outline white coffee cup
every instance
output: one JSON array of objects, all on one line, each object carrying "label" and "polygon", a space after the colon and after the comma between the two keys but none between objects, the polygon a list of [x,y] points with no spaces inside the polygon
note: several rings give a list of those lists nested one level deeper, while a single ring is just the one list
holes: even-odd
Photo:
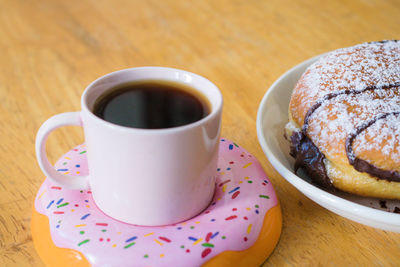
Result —
[{"label": "white coffee cup", "polygon": [[[150,226],[172,224],[186,220],[196,215],[208,206],[214,194],[220,130],[223,101],[221,93],[215,85],[201,76],[182,70],[160,67],[141,67],[122,70],[111,73],[97,79],[88,86],[81,97],[81,111],[58,114],[47,120],[39,129],[36,139],[36,149],[37,159],[44,174],[54,182],[70,189],[90,189],[95,202],[102,211],[113,218],[127,223]],[[142,80],[163,80],[181,83],[198,91],[209,100],[211,107],[210,113],[202,119],[193,123],[178,127],[162,129],[141,129],[125,127],[108,122],[94,115],[92,111],[96,99],[106,91],[120,84]],[[52,130],[65,125],[78,125],[83,127],[87,152],[89,176],[70,176],[57,172],[47,159],[45,148],[46,139]]]}]

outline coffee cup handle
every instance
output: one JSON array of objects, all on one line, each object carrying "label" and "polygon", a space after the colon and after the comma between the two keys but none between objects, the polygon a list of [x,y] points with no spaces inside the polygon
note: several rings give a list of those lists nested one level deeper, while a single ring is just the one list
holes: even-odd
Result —
[{"label": "coffee cup handle", "polygon": [[38,131],[36,138],[36,156],[40,167],[44,174],[50,179],[54,182],[61,186],[71,189],[88,189],[88,176],[73,176],[59,173],[50,163],[47,157],[46,152],[46,141],[49,134],[54,130],[62,126],[75,125],[82,126],[80,112],[68,112],[55,115],[44,122]]}]

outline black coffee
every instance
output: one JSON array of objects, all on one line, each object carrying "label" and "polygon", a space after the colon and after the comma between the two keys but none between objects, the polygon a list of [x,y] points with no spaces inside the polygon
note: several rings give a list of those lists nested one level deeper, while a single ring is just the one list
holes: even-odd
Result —
[{"label": "black coffee", "polygon": [[135,128],[152,129],[170,128],[189,124],[197,121],[207,116],[210,112],[210,105],[207,99],[194,89],[179,83],[152,80],[148,81],[135,82],[123,84],[109,90],[98,98],[94,105],[93,112],[95,115],[109,122],[124,126]]}]

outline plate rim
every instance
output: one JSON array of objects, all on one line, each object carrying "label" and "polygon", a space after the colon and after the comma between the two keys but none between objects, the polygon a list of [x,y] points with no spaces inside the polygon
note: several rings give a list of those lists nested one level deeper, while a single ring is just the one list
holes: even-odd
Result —
[{"label": "plate rim", "polygon": [[[327,53],[325,53],[308,59],[294,66],[283,74],[270,86],[260,102],[257,113],[256,125],[257,131],[257,137],[260,145],[264,153],[277,172],[286,180],[307,197],[319,205],[341,216],[360,223],[372,226],[368,223],[360,221],[345,215],[340,214],[340,211],[359,217],[361,219],[367,219],[371,224],[383,223],[389,227],[385,227],[373,226],[374,227],[383,229],[396,228],[399,233],[400,231],[400,215],[392,212],[384,211],[370,207],[365,206],[332,194],[317,187],[304,180],[283,165],[270,149],[264,137],[264,133],[262,125],[264,114],[268,112],[268,107],[265,107],[267,101],[272,93],[285,78],[293,75],[299,69],[304,67],[306,68],[315,62],[320,57]],[[335,210],[334,211],[326,206],[332,206]],[[269,132],[266,128],[265,133]]]}]

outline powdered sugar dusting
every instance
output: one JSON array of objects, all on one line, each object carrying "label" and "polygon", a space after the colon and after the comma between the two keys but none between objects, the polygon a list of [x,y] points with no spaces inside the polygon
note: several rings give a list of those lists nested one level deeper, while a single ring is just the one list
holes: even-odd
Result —
[{"label": "powdered sugar dusting", "polygon": [[386,42],[366,43],[347,48],[338,49],[323,56],[308,68],[299,83],[295,91],[302,99],[302,103],[298,107],[292,107],[292,114],[301,110],[305,112],[310,109],[315,102],[330,93],[345,90],[362,90],[369,86],[374,85],[378,87],[400,81],[400,42],[394,41],[388,41]]},{"label": "powdered sugar dusting", "polygon": [[[400,97],[399,86],[385,87],[391,85],[400,83],[400,42],[394,41],[389,41],[378,43],[366,43],[349,48],[339,49],[328,54],[309,67],[299,83],[296,94],[304,95],[302,105],[308,110],[318,101],[328,94],[342,92],[347,89],[347,94],[340,94],[323,102],[310,116],[307,134],[318,148],[328,157],[338,160],[346,158],[345,141],[348,136],[364,123],[382,114],[400,111]],[[374,151],[381,151],[385,155],[398,158],[400,164],[400,153],[397,149],[397,144],[400,144],[400,116],[391,116],[389,121],[385,119],[373,126],[355,139],[358,148]],[[379,89],[364,90],[372,85]],[[355,150],[356,155],[361,150]]]},{"label": "powdered sugar dusting", "polygon": [[[363,151],[367,151],[378,152],[386,158],[396,162],[398,164],[400,164],[400,152],[399,148],[400,132],[400,116],[392,114],[381,120],[378,120],[364,131],[359,134],[356,139],[353,145],[356,154],[362,153]],[[372,164],[374,162],[370,162],[368,158],[365,158],[366,161]]]},{"label": "powdered sugar dusting", "polygon": [[[400,96],[399,87],[395,87],[388,89],[380,89],[368,91],[358,94],[343,94],[324,102],[311,116],[309,122],[309,128],[307,133],[321,152],[332,157],[338,156],[342,157],[346,154],[345,147],[346,138],[365,122],[373,118],[382,114],[400,111]],[[373,142],[365,140],[364,142],[358,140],[358,135],[356,139],[361,146],[366,146],[367,142],[369,147],[378,147],[385,140],[385,136],[380,134],[380,127],[375,129]],[[329,144],[339,144],[339,146],[335,145],[329,147]],[[400,143],[400,135],[396,142]]]}]

